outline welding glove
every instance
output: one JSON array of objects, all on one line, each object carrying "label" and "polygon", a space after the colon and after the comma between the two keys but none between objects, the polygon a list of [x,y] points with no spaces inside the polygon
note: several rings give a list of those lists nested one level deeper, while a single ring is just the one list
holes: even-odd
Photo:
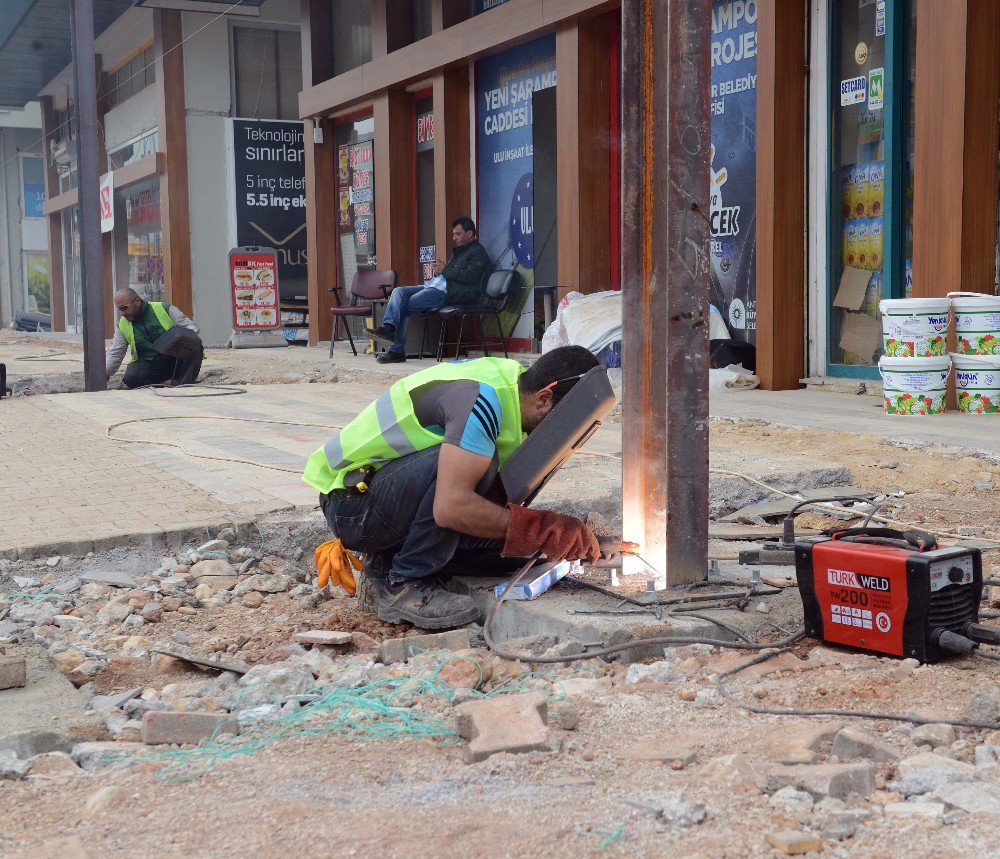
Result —
[{"label": "welding glove", "polygon": [[545,510],[536,510],[509,503],[510,517],[501,553],[502,557],[519,557],[526,558],[538,553],[544,554],[548,560],[553,561],[586,559],[592,563],[600,557],[600,548],[596,536],[584,522],[577,518]]},{"label": "welding glove", "polygon": [[355,571],[361,571],[362,563],[359,558],[344,547],[340,539],[323,542],[315,551],[314,559],[318,574],[317,579],[317,586],[322,589],[328,584],[339,585],[351,596],[355,595],[356,589]]}]

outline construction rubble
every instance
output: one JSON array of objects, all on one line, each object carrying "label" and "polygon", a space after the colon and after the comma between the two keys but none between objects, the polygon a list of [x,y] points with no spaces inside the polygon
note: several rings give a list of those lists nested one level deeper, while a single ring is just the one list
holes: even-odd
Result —
[{"label": "construction rubble", "polygon": [[[0,693],[0,715],[16,707],[40,673],[57,674],[77,712],[53,717],[39,701],[28,728],[0,718],[0,797],[17,825],[0,830],[0,854],[15,855],[33,845],[26,825],[40,827],[50,815],[41,799],[55,795],[78,808],[77,824],[59,830],[95,856],[141,836],[185,854],[198,854],[196,836],[216,815],[187,810],[186,785],[199,783],[199,810],[230,780],[270,803],[328,777],[333,793],[349,789],[378,806],[415,796],[468,820],[516,804],[522,825],[535,824],[534,849],[557,851],[560,832],[583,849],[697,855],[769,855],[823,849],[829,855],[891,855],[918,836],[947,854],[961,845],[981,856],[996,848],[1000,828],[988,825],[1000,807],[1000,732],[904,722],[750,716],[720,694],[719,675],[749,661],[750,655],[698,645],[669,648],[653,662],[578,661],[552,665],[502,659],[485,648],[480,626],[438,634],[404,633],[363,613],[346,593],[317,591],[304,549],[311,535],[225,528],[204,543],[157,559],[150,549],[115,550],[104,555],[0,562],[0,678],[18,679],[4,665],[21,665],[21,682]],[[960,660],[931,666],[840,651],[801,641],[795,648],[735,675],[724,692],[751,704],[787,708],[875,709],[962,720],[1000,722],[996,669]],[[589,643],[542,633],[504,644],[534,657],[581,654]],[[278,833],[242,820],[250,844],[266,849],[305,847],[306,836]],[[171,824],[164,810],[193,815],[191,828]],[[366,836],[395,855],[405,842],[371,835]],[[461,810],[439,793],[468,798]],[[340,771],[346,753],[357,778]]]}]

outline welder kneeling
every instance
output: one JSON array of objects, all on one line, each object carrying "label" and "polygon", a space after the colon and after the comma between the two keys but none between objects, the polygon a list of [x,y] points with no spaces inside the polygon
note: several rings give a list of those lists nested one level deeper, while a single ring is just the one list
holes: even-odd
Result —
[{"label": "welder kneeling", "polygon": [[364,572],[357,592],[362,605],[387,622],[407,621],[421,628],[444,629],[475,621],[480,613],[471,597],[449,591],[444,581],[453,574],[504,574],[540,551],[551,560],[597,558],[600,552],[596,537],[584,522],[574,517],[508,504],[495,491],[497,471],[549,412],[598,361],[583,347],[567,346],[548,352],[527,370],[513,359],[487,358],[439,364],[400,380],[311,456],[302,479],[321,492],[319,501],[331,529],[340,542],[316,556],[324,584],[324,570],[350,571],[341,547],[364,554]]}]

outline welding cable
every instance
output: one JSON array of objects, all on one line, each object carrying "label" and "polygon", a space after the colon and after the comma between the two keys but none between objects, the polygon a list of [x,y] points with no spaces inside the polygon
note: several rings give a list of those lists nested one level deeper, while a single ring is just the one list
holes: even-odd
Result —
[{"label": "welding cable", "polygon": [[492,629],[495,616],[499,608],[537,560],[537,555],[528,561],[517,573],[488,612],[483,629],[483,634],[488,647],[500,657],[511,660],[539,664],[567,663],[606,656],[640,647],[649,647],[676,644],[680,645],[703,644],[732,649],[757,650],[785,647],[804,636],[804,627],[790,635],[772,643],[754,643],[726,641],[704,637],[664,636],[637,639],[571,656],[539,656],[511,651],[497,644],[493,638]]},{"label": "welding cable", "polygon": [[736,675],[749,668],[762,663],[781,654],[792,652],[790,647],[781,647],[776,650],[762,654],[739,666],[716,675],[716,689],[722,697],[744,710],[759,715],[807,717],[834,717],[892,721],[917,724],[944,724],[962,728],[994,730],[1000,730],[1000,723],[993,722],[926,717],[915,714],[903,715],[873,711],[826,709],[819,710],[787,708],[774,708],[750,704],[736,698],[725,686],[725,679]]}]

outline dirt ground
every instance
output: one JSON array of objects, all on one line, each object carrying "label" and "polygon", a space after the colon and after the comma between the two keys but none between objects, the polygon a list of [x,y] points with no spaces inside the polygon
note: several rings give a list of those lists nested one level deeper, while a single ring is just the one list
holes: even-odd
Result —
[{"label": "dirt ground", "polygon": [[[874,789],[844,800],[780,796],[766,777],[798,748],[795,739],[818,722],[801,716],[753,715],[717,693],[717,675],[751,659],[753,654],[690,647],[672,651],[644,680],[620,662],[580,661],[562,667],[500,664],[480,645],[455,656],[424,657],[388,671],[373,661],[372,646],[412,630],[381,623],[338,589],[326,597],[296,589],[312,582],[310,550],[323,533],[318,513],[305,513],[226,536],[231,546],[251,552],[256,564],[239,579],[268,570],[288,577],[283,589],[250,602],[245,596],[193,595],[193,583],[169,584],[153,575],[164,552],[130,547],[100,556],[8,563],[0,569],[0,619],[29,596],[92,569],[112,568],[138,576],[137,587],[63,605],[91,634],[80,640],[71,626],[20,624],[8,649],[20,640],[87,647],[108,655],[86,690],[101,695],[141,686],[155,699],[181,683],[202,683],[214,673],[174,664],[166,672],[153,667],[152,646],[162,642],[250,665],[286,661],[294,632],[322,628],[365,634],[372,644],[331,658],[371,681],[449,676],[458,682],[410,699],[409,714],[441,720],[444,737],[359,739],[326,711],[316,713],[314,737],[292,733],[274,742],[242,741],[191,781],[176,762],[204,763],[204,749],[173,749],[169,761],[145,750],[136,764],[116,763],[94,770],[40,762],[23,780],[0,781],[0,856],[62,856],[377,855],[386,857],[592,855],[734,857],[778,855],[765,839],[778,830],[801,830],[822,839],[823,854],[841,857],[1000,855],[1000,824],[995,813],[958,811],[942,805],[941,815],[907,814],[907,807],[934,804],[931,796],[897,792],[895,761],[876,762]],[[933,530],[973,529],[969,536],[987,537],[1000,531],[1000,467],[956,449],[902,445],[875,437],[718,420],[712,422],[713,443],[772,457],[819,456],[848,466],[856,486],[877,493],[902,492],[882,512]],[[761,708],[860,709],[961,719],[983,690],[999,695],[1000,664],[970,657],[920,667],[800,641],[790,654],[736,676],[727,687],[737,699]],[[454,699],[468,696],[454,667],[471,661],[514,680],[514,688],[541,690],[550,707],[551,750],[497,755],[478,763],[465,763],[466,742],[454,735]],[[542,502],[568,509],[614,510],[620,478],[613,458],[577,456],[546,489]],[[935,750],[944,759],[976,767],[972,781],[993,797],[1000,788],[1000,773],[987,762],[1000,737],[985,729],[959,729]],[[187,611],[170,610],[136,630],[97,624],[93,615],[109,601],[125,599],[137,610],[175,590]],[[928,749],[907,722],[837,719],[871,734],[903,760]],[[567,678],[600,680],[585,693],[567,696],[559,682]],[[193,695],[175,699],[175,707],[212,710],[219,702]],[[762,596],[747,605],[746,629],[757,625],[770,598]],[[837,763],[827,739],[813,753],[816,764]],[[1000,566],[1000,553],[984,554],[987,577]],[[835,521],[809,514],[800,523],[822,528]],[[238,383],[242,377],[234,370],[215,380]],[[134,724],[118,736],[134,741]],[[275,375],[305,372],[284,366]],[[491,680],[480,691],[498,693]]]}]

